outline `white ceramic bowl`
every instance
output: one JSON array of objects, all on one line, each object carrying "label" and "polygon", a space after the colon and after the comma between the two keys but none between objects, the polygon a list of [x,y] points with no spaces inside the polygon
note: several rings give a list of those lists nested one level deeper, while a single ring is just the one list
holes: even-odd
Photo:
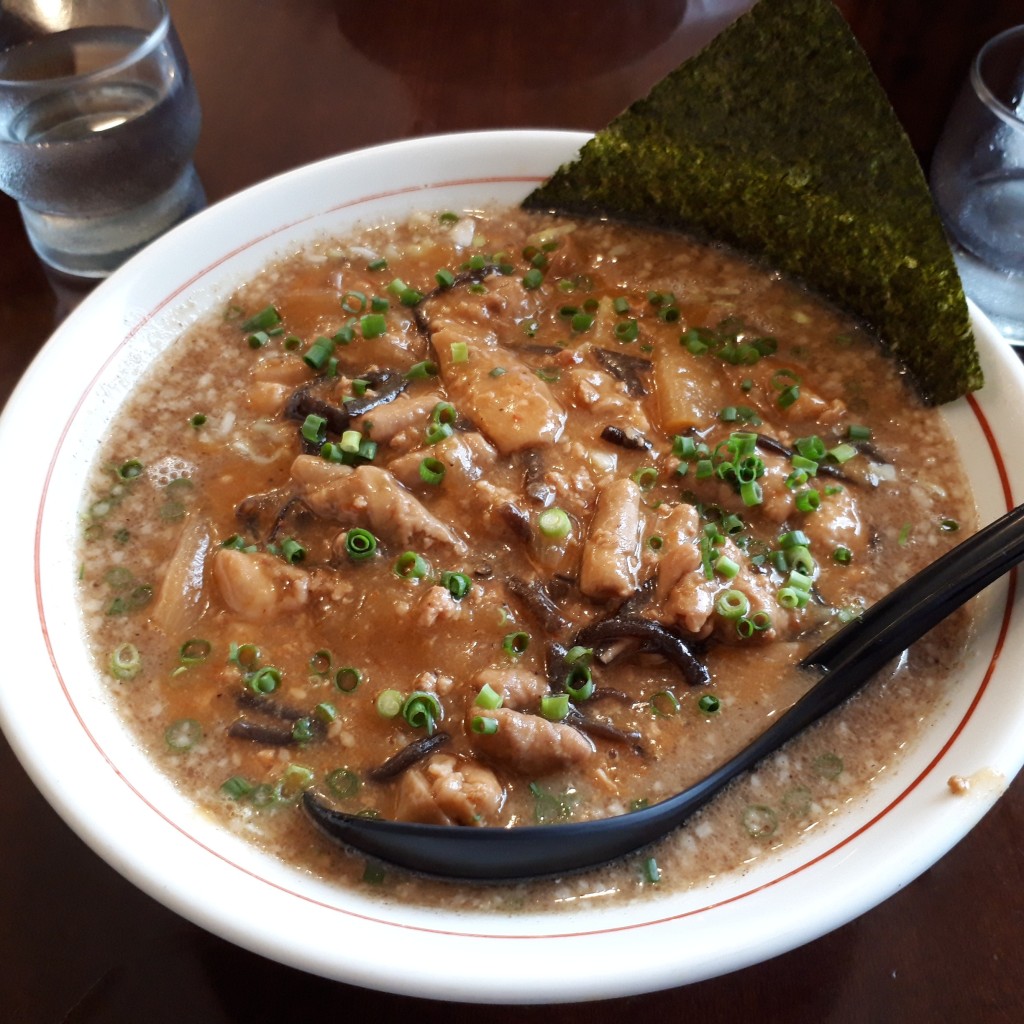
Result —
[{"label": "white ceramic bowl", "polygon": [[[493,132],[408,141],[345,155],[296,170],[222,202],[153,244],[97,289],[66,321],[33,364],[0,419],[0,454],[17,497],[5,510],[6,544],[2,619],[20,683],[0,687],[0,721],[14,749],[47,799],[96,852],[146,892],[196,923],[270,958],[349,983],[441,999],[531,1003],[626,995],[701,980],[774,956],[836,928],[891,895],[938,859],[976,823],[1018,771],[1024,756],[1024,689],[1019,684],[1024,648],[1021,612],[1006,581],[989,589],[977,639],[953,697],[908,756],[864,800],[796,848],[703,890],[622,907],[511,917],[392,906],[314,880],[252,848],[199,813],[142,755],[107,702],[81,636],[75,597],[77,515],[88,467],[117,407],[153,356],[272,257],[293,251],[298,240],[420,207],[466,207],[490,201],[516,202],[577,150],[587,136],[553,132]],[[974,317],[988,383],[982,393],[944,409],[969,462],[982,523],[998,517],[1024,493],[1024,466],[1011,458],[1024,431],[1024,375],[1016,356],[981,316]],[[960,799],[948,794],[948,776],[977,774],[982,783]],[[537,971],[537,963],[572,962],[573,971]]]}]

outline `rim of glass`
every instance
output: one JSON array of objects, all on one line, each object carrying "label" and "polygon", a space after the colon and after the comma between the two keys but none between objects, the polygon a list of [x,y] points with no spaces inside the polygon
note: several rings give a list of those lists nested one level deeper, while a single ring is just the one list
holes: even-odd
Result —
[{"label": "rim of glass", "polygon": [[72,82],[89,82],[116,74],[128,67],[141,61],[164,42],[170,30],[170,14],[164,0],[149,0],[150,5],[158,16],[156,22],[140,44],[118,60],[104,66],[83,74],[67,75],[50,78],[26,79],[15,79],[3,77],[2,70],[5,55],[19,47],[12,47],[0,52],[0,88],[36,91],[54,86],[64,86]]},{"label": "rim of glass", "polygon": [[[1024,129],[1024,116],[1009,106],[994,94],[986,82],[980,66],[991,51],[1012,37],[1021,36],[1024,40],[1024,25],[1018,25],[999,33],[982,46],[971,65],[970,80],[979,99],[1004,121],[1014,127]],[[1022,46],[1022,54],[1024,54],[1024,46]]]}]

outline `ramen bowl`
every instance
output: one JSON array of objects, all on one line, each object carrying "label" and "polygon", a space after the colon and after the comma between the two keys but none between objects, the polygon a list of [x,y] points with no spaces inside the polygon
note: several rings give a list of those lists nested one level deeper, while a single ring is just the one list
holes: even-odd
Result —
[{"label": "ramen bowl", "polygon": [[[378,989],[446,1000],[537,1003],[624,996],[698,981],[767,959],[823,935],[889,897],[945,854],[996,801],[1021,766],[1024,693],[1018,683],[1024,648],[1015,578],[996,583],[979,600],[977,627],[950,694],[903,756],[859,798],[796,844],[686,892],[657,891],[637,901],[591,907],[582,903],[514,914],[401,904],[370,888],[345,888],[291,866],[214,821],[151,762],[113,706],[82,631],[76,579],[83,496],[92,463],[118,409],[156,356],[266,265],[319,237],[345,233],[356,221],[376,222],[417,211],[516,203],[580,148],[587,135],[561,132],[490,132],[412,140],[333,158],[272,179],[212,207],[152,244],[94,291],[58,330],[27,372],[0,419],[0,452],[20,499],[8,506],[9,535],[25,541],[9,547],[3,614],[8,636],[17,637],[17,674],[33,684],[0,688],[0,722],[16,753],[49,802],[96,853],[152,897],[204,928],[264,956],[329,978]],[[1010,458],[1024,430],[1024,375],[1016,358],[983,316],[971,310],[987,382],[983,391],[944,407],[943,413],[964,456],[982,524],[1015,506],[1024,488],[1024,469]],[[952,775],[972,780],[967,792],[956,797],[947,784]],[[537,963],[572,963],[572,972],[536,970]]]}]

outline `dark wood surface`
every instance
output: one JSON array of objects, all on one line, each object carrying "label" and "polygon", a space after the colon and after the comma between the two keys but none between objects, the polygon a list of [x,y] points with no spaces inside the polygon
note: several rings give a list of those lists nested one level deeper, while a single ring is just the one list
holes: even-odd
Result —
[{"label": "dark wood surface", "polygon": [[[739,4],[675,0],[485,4],[448,0],[443,4],[394,0],[386,4],[332,0],[169,0],[195,76],[205,116],[197,163],[211,201],[304,162],[383,141],[444,131],[507,126],[597,129],[708,39]],[[0,1020],[13,1022],[220,1022],[352,1019],[447,1021],[464,1010],[443,1003],[379,994],[308,976],[253,956],[189,924],[135,889],[85,847],[39,797],[4,741],[0,742]],[[756,1022],[1018,1022],[1024,1018],[1024,783],[1017,783],[973,832],[937,865],[882,905],[829,935],[762,965],[686,988],[554,1011],[563,1022],[647,1021]],[[840,5],[869,55],[924,164],[973,53],[994,32],[1024,19],[1019,0],[841,0]],[[47,277],[25,241],[15,204],[0,195],[0,402],[82,292]],[[551,1009],[500,1006],[486,1011],[493,1024],[544,1020]],[[0,685],[31,685],[31,679],[5,675]]]}]

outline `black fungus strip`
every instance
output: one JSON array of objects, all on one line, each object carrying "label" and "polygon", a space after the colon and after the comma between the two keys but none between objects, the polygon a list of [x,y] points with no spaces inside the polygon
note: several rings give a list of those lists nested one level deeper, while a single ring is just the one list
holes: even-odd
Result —
[{"label": "black fungus strip", "polygon": [[647,386],[639,375],[652,369],[652,361],[614,350],[594,347],[593,351],[598,361],[615,378],[626,385],[627,393],[632,397],[645,397],[649,392]]},{"label": "black fungus strip", "polygon": [[623,448],[633,450],[650,450],[652,446],[651,442],[638,430],[632,427],[623,428],[613,425],[608,425],[602,431],[600,436],[603,440]]},{"label": "black fungus strip", "polygon": [[562,615],[542,583],[536,580],[528,582],[517,576],[511,575],[505,581],[506,587],[511,595],[518,599],[532,617],[549,633],[558,633],[567,628],[569,624]]},{"label": "black fungus strip", "polygon": [[518,539],[525,543],[531,543],[534,536],[533,527],[528,513],[511,502],[506,502],[498,507],[497,511],[502,520],[511,530]]},{"label": "black fungus strip", "polygon": [[228,735],[234,738],[242,739],[270,746],[288,746],[296,743],[291,727],[257,722],[243,718],[239,718],[228,727]]},{"label": "black fungus strip", "polygon": [[311,394],[310,389],[317,381],[302,387],[293,392],[285,406],[284,413],[285,418],[300,421],[304,421],[308,415],[313,414],[323,417],[326,422],[326,429],[333,434],[339,435],[348,429],[350,418],[348,410],[333,405]]},{"label": "black fungus strip", "polygon": [[258,712],[262,714],[293,722],[306,716],[307,712],[284,704],[269,697],[254,693],[247,689],[241,691],[236,697],[236,702],[240,707]]},{"label": "black fungus strip", "polygon": [[564,721],[589,737],[603,740],[628,746],[633,752],[642,757],[645,753],[641,744],[642,734],[637,731],[624,731],[611,723],[603,720],[590,718],[576,708],[572,708]]},{"label": "black fungus strip", "polygon": [[413,741],[379,766],[367,772],[367,778],[376,782],[383,782],[392,780],[420,761],[429,756],[449,742],[451,736],[445,732],[438,732],[430,736],[425,736]]},{"label": "black fungus strip", "polygon": [[692,685],[709,685],[710,677],[706,666],[699,661],[684,638],[673,630],[656,621],[636,616],[616,616],[590,624],[580,630],[573,640],[573,645],[589,646],[594,647],[625,639],[634,639],[640,642],[639,651],[659,654],[678,668],[686,681]]},{"label": "black fungus strip", "polygon": [[606,687],[595,687],[588,701],[594,702],[604,700],[613,700],[619,703],[632,706],[635,702],[631,696],[623,691],[614,688]]},{"label": "black fungus strip", "polygon": [[549,686],[552,690],[561,691],[569,669],[565,662],[565,657],[568,650],[563,644],[557,641],[552,641],[548,646],[545,653],[545,671]]},{"label": "black fungus strip", "polygon": [[279,510],[267,537],[267,542],[274,542],[288,519],[297,509],[299,516],[303,513],[312,514],[312,510],[302,498],[292,497]]},{"label": "black fungus strip", "polygon": [[272,526],[266,525],[275,523],[282,507],[290,499],[290,490],[283,488],[277,488],[271,491],[256,493],[245,498],[236,506],[235,513],[236,519],[253,535],[262,536],[269,532]]},{"label": "black fungus strip", "polygon": [[409,380],[401,373],[391,370],[382,370],[361,374],[359,379],[368,381],[369,387],[367,393],[346,403],[346,413],[351,418],[357,418],[378,407],[394,400],[408,388]]},{"label": "black fungus strip", "polygon": [[554,488],[544,480],[545,468],[543,458],[539,449],[526,449],[521,453],[524,475],[524,491],[531,499],[545,507],[553,502],[555,495]]}]

